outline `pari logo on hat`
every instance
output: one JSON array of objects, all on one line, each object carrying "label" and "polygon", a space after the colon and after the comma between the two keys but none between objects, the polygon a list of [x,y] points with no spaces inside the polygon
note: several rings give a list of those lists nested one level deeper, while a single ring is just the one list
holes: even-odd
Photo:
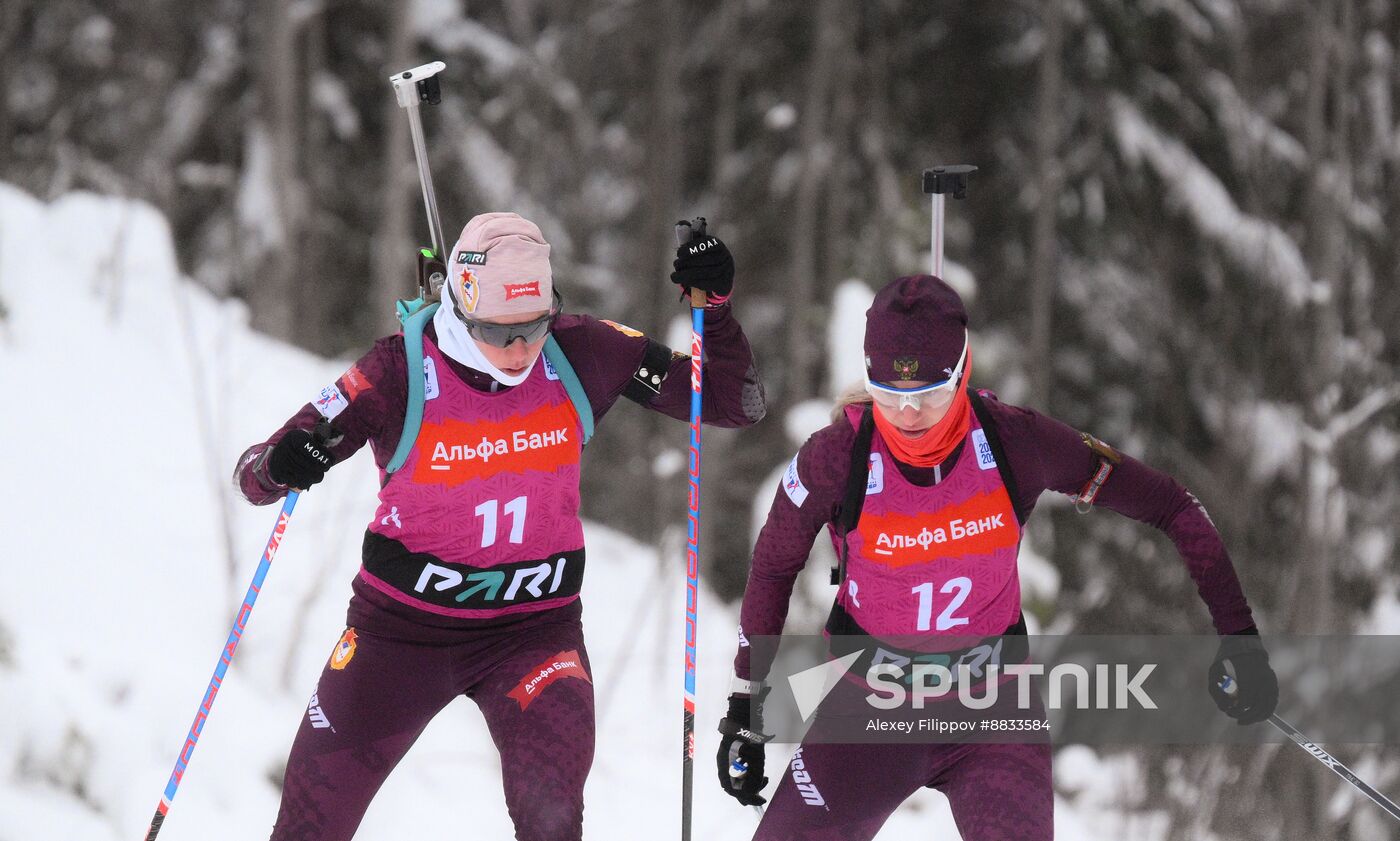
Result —
[{"label": "pari logo on hat", "polygon": [[458,296],[465,311],[469,313],[475,313],[480,297],[480,283],[474,273],[469,269],[464,268],[458,277]]}]

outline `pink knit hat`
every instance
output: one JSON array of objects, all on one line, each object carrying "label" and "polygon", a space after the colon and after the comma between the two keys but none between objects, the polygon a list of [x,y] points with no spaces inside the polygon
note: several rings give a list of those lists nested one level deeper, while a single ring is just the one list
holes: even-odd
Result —
[{"label": "pink knit hat", "polygon": [[550,310],[553,301],[552,274],[549,259],[550,247],[535,224],[512,212],[491,212],[475,216],[466,225],[451,251],[448,264],[448,280],[443,289],[449,289],[463,313],[469,318],[486,319]]}]

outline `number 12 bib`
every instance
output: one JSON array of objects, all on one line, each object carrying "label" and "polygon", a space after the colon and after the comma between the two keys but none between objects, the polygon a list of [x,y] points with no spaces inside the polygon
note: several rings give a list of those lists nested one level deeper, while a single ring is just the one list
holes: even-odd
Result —
[{"label": "number 12 bib", "polygon": [[[1021,536],[1020,526],[985,433],[974,415],[960,454],[951,472],[931,488],[915,485],[904,478],[877,429],[872,440],[870,474],[858,527],[848,537],[847,577],[837,597],[838,604],[869,634],[986,636],[1000,634],[1017,621],[1021,608],[1016,562]],[[847,408],[847,419],[858,424],[859,409]]]}]

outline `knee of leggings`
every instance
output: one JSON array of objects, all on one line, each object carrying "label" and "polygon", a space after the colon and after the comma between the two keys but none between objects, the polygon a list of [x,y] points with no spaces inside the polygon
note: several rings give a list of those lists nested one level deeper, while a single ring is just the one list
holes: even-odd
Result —
[{"label": "knee of leggings", "polygon": [[578,841],[582,835],[582,804],[573,802],[571,798],[540,797],[525,805],[511,810],[512,816],[516,829],[517,838],[523,841]]}]

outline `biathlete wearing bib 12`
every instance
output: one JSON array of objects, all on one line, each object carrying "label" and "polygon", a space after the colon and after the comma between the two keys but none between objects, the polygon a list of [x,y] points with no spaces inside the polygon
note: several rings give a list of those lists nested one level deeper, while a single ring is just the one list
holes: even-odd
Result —
[{"label": "biathlete wearing bib 12", "polygon": [[[810,437],[790,463],[756,543],[744,597],[734,687],[716,761],[722,787],[743,803],[764,802],[762,702],[773,650],[746,641],[782,633],[793,585],[819,532],[826,526],[845,562],[827,629],[834,637],[856,634],[926,640],[935,652],[938,637],[1024,636],[1016,561],[1023,526],[1043,490],[1061,491],[1157,527],[1173,539],[1223,640],[1220,659],[1242,676],[1238,697],[1216,697],[1223,710],[1243,722],[1264,719],[1277,702],[1277,684],[1225,547],[1200,502],[1171,478],[1041,413],[1005,404],[968,386],[973,358],[964,305],[952,287],[932,275],[900,278],[879,291],[866,317],[866,387],[844,400],[832,423]],[[964,841],[1052,838],[1052,797],[1049,742],[1041,738],[1029,742],[930,744],[837,744],[808,739],[793,758],[754,837],[758,839],[870,839],[901,802],[923,786],[944,791]],[[827,700],[851,695],[844,681]],[[853,465],[862,465],[867,477],[852,479]],[[846,517],[858,510],[854,529]],[[821,710],[812,730],[823,726]]]},{"label": "biathlete wearing bib 12", "polygon": [[[510,212],[473,217],[451,251],[441,304],[424,331],[422,422],[405,462],[391,473],[410,401],[404,335],[386,336],[267,440],[247,450],[238,463],[235,480],[249,502],[267,504],[320,480],[328,467],[369,443],[380,472],[380,502],[369,523],[345,629],[325,665],[291,750],[273,841],[349,841],[379,786],[436,713],[461,694],[478,704],[500,754],[507,807],[520,839],[578,839],[581,834],[584,785],[594,753],[593,681],[581,630],[579,593],[585,566],[579,483],[585,411],[597,422],[621,396],[676,419],[689,419],[689,359],[621,324],[558,312],[547,245],[537,226]],[[707,290],[711,304],[705,312],[704,422],[719,426],[742,427],[762,418],[765,405],[749,344],[727,303],[734,264],[722,242],[712,237],[702,252],[678,251],[674,282]],[[563,375],[541,351],[551,335],[574,373],[587,401],[572,400]],[[307,431],[328,417],[337,437],[322,443]]]}]

